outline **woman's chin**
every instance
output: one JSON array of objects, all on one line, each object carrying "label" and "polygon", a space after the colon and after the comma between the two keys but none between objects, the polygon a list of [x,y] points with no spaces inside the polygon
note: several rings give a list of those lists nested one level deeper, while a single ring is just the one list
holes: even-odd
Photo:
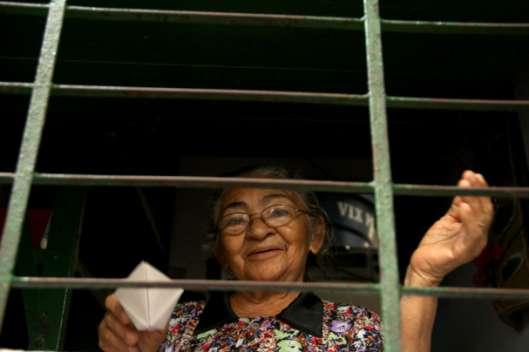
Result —
[{"label": "woman's chin", "polygon": [[[288,271],[288,267],[276,267],[269,265],[267,266],[263,266],[260,268],[254,268],[254,270],[249,271],[246,276],[248,278],[245,280],[262,281],[285,281],[294,280],[291,278],[289,278]],[[255,270],[260,269],[262,270]]]}]

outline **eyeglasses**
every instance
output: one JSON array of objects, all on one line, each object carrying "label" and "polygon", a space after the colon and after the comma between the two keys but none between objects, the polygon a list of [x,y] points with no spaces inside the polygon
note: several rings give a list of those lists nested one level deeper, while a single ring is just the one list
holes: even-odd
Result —
[{"label": "eyeglasses", "polygon": [[307,211],[286,205],[273,205],[263,209],[260,213],[250,214],[242,212],[228,214],[222,217],[219,222],[218,228],[222,234],[229,235],[238,235],[244,232],[250,224],[252,216],[258,214],[263,222],[270,227],[275,228],[287,225],[302,213],[308,213]]}]

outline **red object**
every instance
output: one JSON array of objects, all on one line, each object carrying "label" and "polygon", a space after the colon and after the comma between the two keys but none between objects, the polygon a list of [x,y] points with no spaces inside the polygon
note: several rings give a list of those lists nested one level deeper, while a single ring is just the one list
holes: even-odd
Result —
[{"label": "red object", "polygon": [[[26,220],[25,225],[27,226],[30,233],[32,246],[35,247],[39,247],[51,217],[52,209],[42,208],[37,208],[35,209],[28,209],[26,216]],[[6,218],[7,210],[6,208],[0,208],[0,228],[3,230],[0,234],[0,239],[1,239]]]}]

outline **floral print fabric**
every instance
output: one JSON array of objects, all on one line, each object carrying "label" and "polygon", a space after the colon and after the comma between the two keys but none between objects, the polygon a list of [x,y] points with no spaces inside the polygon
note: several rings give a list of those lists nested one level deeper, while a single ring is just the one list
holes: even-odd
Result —
[{"label": "floral print fabric", "polygon": [[166,340],[161,346],[159,351],[167,352],[188,351],[206,351],[210,352],[233,351],[251,351],[262,352],[275,351],[280,352],[321,351],[340,352],[338,351],[377,352],[382,351],[382,339],[380,331],[380,320],[378,315],[362,307],[337,304],[323,301],[322,336],[318,337],[292,327],[287,323],[275,317],[239,318],[238,321],[224,324],[215,328],[195,335],[195,330],[206,302],[190,302],[177,305],[172,315]]}]

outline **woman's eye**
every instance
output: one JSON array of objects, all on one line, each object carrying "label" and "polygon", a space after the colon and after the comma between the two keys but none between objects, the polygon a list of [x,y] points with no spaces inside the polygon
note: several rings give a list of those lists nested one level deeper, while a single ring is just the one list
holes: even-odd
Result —
[{"label": "woman's eye", "polygon": [[282,217],[289,216],[290,212],[285,208],[274,208],[270,210],[270,217]]},{"label": "woman's eye", "polygon": [[245,221],[245,216],[240,215],[236,215],[234,216],[230,216],[224,219],[224,226],[233,226],[243,224],[246,220]]}]

